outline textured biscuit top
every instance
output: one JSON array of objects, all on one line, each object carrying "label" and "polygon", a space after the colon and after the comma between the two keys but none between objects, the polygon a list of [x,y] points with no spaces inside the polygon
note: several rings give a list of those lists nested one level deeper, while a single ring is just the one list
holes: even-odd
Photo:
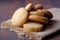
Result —
[{"label": "textured biscuit top", "polygon": [[13,15],[12,18],[12,24],[17,26],[21,26],[25,23],[26,23],[28,15],[28,13],[26,9],[22,7],[18,9],[17,9]]},{"label": "textured biscuit top", "polygon": [[30,22],[25,24],[22,26],[26,26],[32,28],[43,27],[43,25],[39,23],[34,22]]}]

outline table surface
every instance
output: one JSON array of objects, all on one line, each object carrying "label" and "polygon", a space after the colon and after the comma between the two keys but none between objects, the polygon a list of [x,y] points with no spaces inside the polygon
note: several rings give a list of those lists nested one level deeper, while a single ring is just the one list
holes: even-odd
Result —
[{"label": "table surface", "polygon": [[[33,3],[34,5],[37,4],[42,4],[46,10],[47,9],[48,9],[56,7],[56,8],[60,8],[60,0],[0,0],[0,22],[10,19],[15,10],[20,7],[23,7],[29,3]],[[0,29],[0,40],[19,40],[19,38],[18,38],[16,33],[12,31],[12,32],[7,29]],[[54,37],[50,39],[47,40],[60,40],[60,35],[58,35]]]}]

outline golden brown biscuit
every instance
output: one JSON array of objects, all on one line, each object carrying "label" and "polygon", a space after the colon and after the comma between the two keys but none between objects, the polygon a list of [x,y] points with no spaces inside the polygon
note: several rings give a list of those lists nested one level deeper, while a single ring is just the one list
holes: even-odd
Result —
[{"label": "golden brown biscuit", "polygon": [[29,11],[31,11],[31,10],[33,7],[32,3],[28,3],[30,4],[26,5],[25,9]]},{"label": "golden brown biscuit", "polygon": [[35,5],[33,10],[43,9],[43,6],[41,4],[37,4]]},{"label": "golden brown biscuit", "polygon": [[34,22],[30,22],[28,23],[27,23],[23,25],[24,29],[24,31],[34,32],[38,32],[43,30],[43,25],[39,23]]},{"label": "golden brown biscuit", "polygon": [[12,24],[16,26],[20,26],[20,27],[25,23],[26,23],[28,15],[28,13],[26,9],[22,7],[18,9],[17,9],[13,15],[12,18],[11,23],[12,21]]},{"label": "golden brown biscuit", "polygon": [[46,10],[38,10],[36,11],[31,11],[30,14],[38,15],[41,16],[45,17],[49,19],[53,18],[53,14],[50,12]]},{"label": "golden brown biscuit", "polygon": [[46,24],[48,23],[48,19],[44,17],[36,15],[30,15],[28,19],[29,20],[41,23]]}]

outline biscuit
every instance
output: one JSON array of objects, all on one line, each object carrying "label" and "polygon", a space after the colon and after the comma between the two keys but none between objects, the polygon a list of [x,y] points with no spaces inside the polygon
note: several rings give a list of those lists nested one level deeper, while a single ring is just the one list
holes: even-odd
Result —
[{"label": "biscuit", "polygon": [[24,31],[33,32],[38,32],[43,30],[43,25],[39,23],[33,22],[29,22],[23,25],[24,28],[23,29]]},{"label": "biscuit", "polygon": [[18,9],[17,9],[13,15],[12,18],[11,23],[12,21],[12,24],[16,26],[20,26],[20,27],[25,23],[26,23],[28,15],[28,13],[26,9],[22,7]]},{"label": "biscuit", "polygon": [[33,7],[32,3],[29,3],[29,4],[25,6],[25,9],[29,11],[31,11],[31,10]]},{"label": "biscuit", "polygon": [[28,20],[37,22],[41,23],[46,24],[48,23],[48,19],[44,17],[36,15],[30,15],[28,19]]},{"label": "biscuit", "polygon": [[43,9],[43,6],[41,4],[37,4],[34,6],[34,10]]},{"label": "biscuit", "polygon": [[30,14],[38,15],[41,16],[45,17],[49,19],[53,18],[53,14],[50,12],[46,10],[38,10],[36,11],[31,11]]}]

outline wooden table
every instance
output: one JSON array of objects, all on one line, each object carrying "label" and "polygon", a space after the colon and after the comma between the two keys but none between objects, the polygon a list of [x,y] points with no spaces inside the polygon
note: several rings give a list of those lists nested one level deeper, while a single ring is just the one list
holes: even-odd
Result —
[{"label": "wooden table", "polygon": [[[45,9],[54,8],[54,7],[59,8],[60,8],[60,0],[0,0],[0,22],[10,19],[15,10],[20,7],[23,7],[29,3],[33,3],[35,6],[35,4],[39,4],[39,3],[43,5]],[[11,32],[7,29],[0,29],[0,40],[19,40],[19,39],[16,34],[15,32]],[[60,40],[60,35],[58,35],[54,37],[50,39],[47,40]]]}]

